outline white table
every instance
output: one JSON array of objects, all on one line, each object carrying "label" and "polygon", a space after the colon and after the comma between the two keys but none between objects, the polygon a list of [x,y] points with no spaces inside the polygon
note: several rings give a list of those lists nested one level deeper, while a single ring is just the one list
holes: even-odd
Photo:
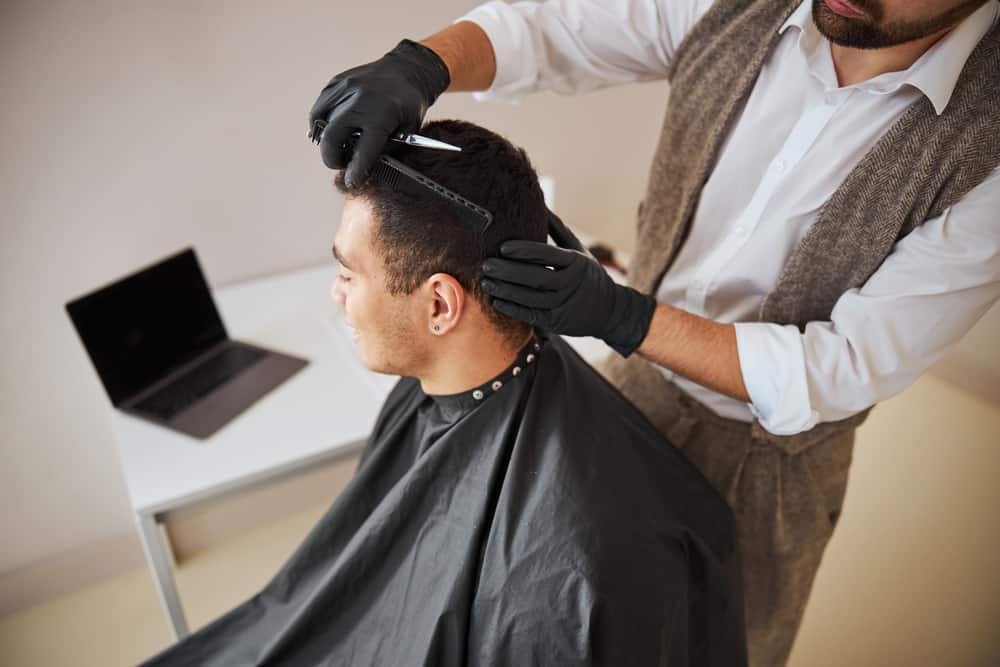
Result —
[{"label": "white table", "polygon": [[177,640],[189,632],[173,576],[169,546],[159,524],[172,512],[285,477],[360,451],[383,401],[396,378],[372,374],[360,364],[338,307],[330,300],[329,289],[337,269],[332,262],[325,265],[223,288],[213,295],[231,337],[306,358],[309,364],[207,440],[198,440],[117,411],[112,419],[121,465],[148,564]]},{"label": "white table", "polygon": [[[169,514],[233,493],[284,478],[355,453],[361,450],[387,393],[398,378],[372,373],[360,364],[340,309],[330,299],[329,290],[338,268],[332,263],[219,289],[214,296],[231,337],[306,358],[311,363],[210,438],[200,441],[115,410],[113,421],[121,465],[148,564],[176,639],[184,638],[189,633],[174,579],[169,545],[159,525]],[[610,350],[600,340],[567,339],[591,363]]]}]

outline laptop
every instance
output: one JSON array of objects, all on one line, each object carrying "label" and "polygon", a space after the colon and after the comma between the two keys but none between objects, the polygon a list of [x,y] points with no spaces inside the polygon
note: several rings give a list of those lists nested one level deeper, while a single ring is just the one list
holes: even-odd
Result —
[{"label": "laptop", "polygon": [[230,339],[216,307],[193,248],[189,248],[66,304],[66,309],[114,408],[199,439],[206,439],[308,364],[307,360]]}]

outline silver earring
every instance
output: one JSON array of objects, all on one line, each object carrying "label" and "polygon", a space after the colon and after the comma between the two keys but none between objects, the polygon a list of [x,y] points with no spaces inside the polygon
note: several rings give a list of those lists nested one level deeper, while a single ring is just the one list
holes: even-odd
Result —
[{"label": "silver earring", "polygon": [[437,332],[441,329],[440,328],[438,325],[434,325],[433,328],[434,331]]}]

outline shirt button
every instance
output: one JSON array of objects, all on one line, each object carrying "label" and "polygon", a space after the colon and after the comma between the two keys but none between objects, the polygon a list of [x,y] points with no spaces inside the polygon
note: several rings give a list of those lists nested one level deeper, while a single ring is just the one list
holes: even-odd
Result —
[{"label": "shirt button", "polygon": [[697,280],[692,282],[690,286],[692,290],[699,291],[703,290],[704,284],[704,283],[700,281]]},{"label": "shirt button", "polygon": [[733,231],[734,235],[738,238],[744,236],[745,232],[744,228],[742,226],[738,226]]},{"label": "shirt button", "polygon": [[775,160],[774,167],[775,171],[780,173],[784,171],[786,166],[786,162],[782,159]]},{"label": "shirt button", "polygon": [[837,94],[831,91],[826,93],[824,97],[824,101],[826,105],[831,106],[835,105],[837,101]]}]

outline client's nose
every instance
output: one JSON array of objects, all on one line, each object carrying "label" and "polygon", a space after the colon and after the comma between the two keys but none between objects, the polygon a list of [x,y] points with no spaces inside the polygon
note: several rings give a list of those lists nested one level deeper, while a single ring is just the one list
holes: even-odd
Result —
[{"label": "client's nose", "polygon": [[334,280],[330,290],[331,298],[334,302],[342,306],[345,306],[345,295],[338,280]]}]

